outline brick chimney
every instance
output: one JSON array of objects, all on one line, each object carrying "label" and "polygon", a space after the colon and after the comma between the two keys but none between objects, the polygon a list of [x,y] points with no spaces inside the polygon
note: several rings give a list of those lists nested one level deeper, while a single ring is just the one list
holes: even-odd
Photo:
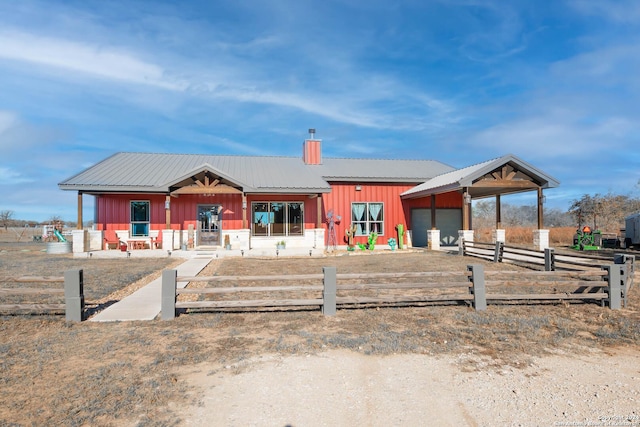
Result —
[{"label": "brick chimney", "polygon": [[309,129],[310,137],[304,141],[303,146],[303,159],[305,164],[310,165],[318,165],[322,164],[321,140],[315,138],[315,129]]}]

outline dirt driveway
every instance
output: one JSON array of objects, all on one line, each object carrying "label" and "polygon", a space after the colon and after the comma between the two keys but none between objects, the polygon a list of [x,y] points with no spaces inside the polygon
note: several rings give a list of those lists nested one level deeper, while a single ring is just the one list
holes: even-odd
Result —
[{"label": "dirt driveway", "polygon": [[246,363],[212,371],[210,366],[193,368],[183,377],[197,388],[201,403],[182,412],[184,425],[198,426],[205,425],[333,426],[344,425],[388,426],[392,425],[481,426],[519,425],[526,426],[581,425],[640,425],[640,357],[636,352],[622,351],[611,354],[588,350],[579,355],[560,354],[534,359],[530,365],[523,368],[507,367],[476,370],[465,369],[465,364],[470,360],[477,364],[479,355],[471,352],[454,356],[403,355],[369,356],[342,350],[333,350],[312,355],[280,356],[261,356]]}]

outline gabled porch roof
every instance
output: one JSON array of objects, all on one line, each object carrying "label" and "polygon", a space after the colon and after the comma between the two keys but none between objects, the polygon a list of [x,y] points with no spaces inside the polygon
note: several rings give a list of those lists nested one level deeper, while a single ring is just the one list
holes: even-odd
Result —
[{"label": "gabled porch roof", "polygon": [[419,198],[442,193],[456,191],[462,192],[466,190],[471,197],[480,198],[556,187],[560,185],[556,179],[534,167],[528,163],[511,154],[464,168],[445,173],[437,176],[401,194],[403,199]]}]

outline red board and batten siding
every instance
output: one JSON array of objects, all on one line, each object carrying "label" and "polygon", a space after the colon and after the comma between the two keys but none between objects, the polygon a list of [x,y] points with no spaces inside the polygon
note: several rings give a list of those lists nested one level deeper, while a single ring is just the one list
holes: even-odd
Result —
[{"label": "red board and batten siding", "polygon": [[[381,202],[384,206],[384,234],[378,237],[378,243],[383,244],[391,237],[397,238],[396,225],[403,224],[406,230],[411,228],[411,208],[431,208],[431,197],[402,200],[399,195],[414,186],[410,184],[392,184],[378,183],[358,184],[360,191],[356,190],[356,183],[331,183],[332,189],[331,193],[322,195],[322,207],[324,226],[327,227],[326,220],[327,212],[332,209],[336,215],[341,216],[341,221],[336,224],[337,244],[342,245],[346,243],[345,231],[351,225],[351,203],[356,202]],[[98,229],[128,230],[130,226],[130,201],[150,201],[151,230],[165,229],[165,196],[156,194],[114,194],[96,196],[96,215],[95,222]],[[213,196],[205,195],[182,195],[176,198],[171,197],[171,230],[186,230],[191,225],[197,226],[197,205],[223,205],[222,230],[236,230],[242,228],[242,197],[238,195],[217,194]],[[251,202],[295,201],[304,203],[304,229],[312,229],[316,228],[317,212],[317,198],[312,198],[308,195],[290,195],[273,194],[269,195],[252,195],[247,197],[247,221],[251,222]],[[462,196],[456,192],[436,195],[436,208],[462,208]],[[367,242],[367,236],[359,236],[354,240],[358,243]]]},{"label": "red board and batten siding", "polygon": [[[346,230],[351,224],[351,202],[380,202],[384,204],[384,235],[379,236],[377,243],[385,244],[390,237],[398,238],[396,226],[403,223],[405,230],[411,229],[411,208],[431,208],[431,197],[402,200],[399,195],[415,186],[411,184],[390,184],[378,183],[372,184],[338,183],[332,182],[331,187],[331,193],[323,195],[323,212],[325,222],[328,210],[333,209],[334,214],[341,217],[341,221],[336,224],[336,237],[339,245],[346,244]],[[456,192],[440,194],[436,195],[436,208],[462,208],[462,196]],[[359,236],[355,238],[355,243],[363,243],[367,242],[367,236]],[[356,190],[357,185],[361,190]]]},{"label": "red board and batten siding", "polygon": [[[166,216],[165,207],[165,196],[152,194],[118,194],[116,195],[103,195],[96,198],[96,224],[99,229],[106,229],[125,230],[130,228],[130,201],[150,201],[150,223],[152,230],[165,229]],[[213,196],[199,195],[182,195],[177,198],[171,197],[171,229],[178,230],[186,230],[190,224],[196,226],[197,205],[222,205],[224,211],[222,229],[242,229],[242,198],[238,195],[217,195]]]},{"label": "red board and batten siding", "polygon": [[[431,208],[431,198],[401,200],[400,194],[415,186],[411,184],[395,184],[375,183],[361,184],[340,182],[331,183],[332,189],[331,193],[323,195],[323,211],[325,218],[329,210],[333,210],[335,215],[341,216],[341,220],[336,226],[336,234],[338,245],[346,244],[346,231],[351,223],[351,203],[356,202],[380,202],[384,204],[384,234],[378,238],[377,244],[385,244],[390,237],[398,238],[396,228],[397,224],[404,224],[405,230],[411,228],[411,208]],[[459,193],[452,193],[440,194],[436,196],[436,208],[462,208],[462,199]],[[364,243],[368,240],[366,236],[359,236],[355,238],[355,243]],[[356,190],[357,185],[361,190]]]},{"label": "red board and batten siding", "polygon": [[[95,222],[98,229],[128,230],[130,226],[130,201],[150,201],[150,221],[152,230],[165,229],[165,196],[153,194],[113,194],[96,197],[96,215]],[[196,226],[197,205],[223,205],[222,230],[233,230],[242,229],[242,197],[238,195],[217,194],[213,196],[203,195],[182,195],[176,198],[171,197],[171,229],[178,230],[186,230],[190,224]],[[315,229],[317,216],[316,199],[310,199],[308,195],[261,195],[247,197],[247,220],[251,221],[251,202],[288,201],[304,202],[304,209],[305,229]]]}]

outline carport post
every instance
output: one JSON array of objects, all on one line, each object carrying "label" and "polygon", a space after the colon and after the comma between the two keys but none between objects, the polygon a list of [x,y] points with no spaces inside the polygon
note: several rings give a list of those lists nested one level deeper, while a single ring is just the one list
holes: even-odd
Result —
[{"label": "carport post", "polygon": [[84,320],[84,306],[83,283],[83,269],[73,269],[64,272],[64,283],[65,305],[65,317],[66,321],[80,322]]},{"label": "carport post", "polygon": [[470,278],[469,278],[472,283],[472,287],[470,290],[474,297],[474,307],[476,311],[482,311],[486,310],[487,306],[486,301],[486,293],[484,277],[484,266],[480,264],[467,265],[467,271],[470,271],[472,273]]},{"label": "carport post", "polygon": [[336,314],[336,296],[337,280],[336,267],[323,267],[323,271],[324,277],[323,282],[324,286],[323,295],[323,302],[322,311],[325,316],[332,316]]},{"label": "carport post", "polygon": [[175,318],[176,308],[175,310],[177,279],[177,270],[173,269],[174,270],[164,270],[162,273],[161,308],[161,320],[170,320]]}]

